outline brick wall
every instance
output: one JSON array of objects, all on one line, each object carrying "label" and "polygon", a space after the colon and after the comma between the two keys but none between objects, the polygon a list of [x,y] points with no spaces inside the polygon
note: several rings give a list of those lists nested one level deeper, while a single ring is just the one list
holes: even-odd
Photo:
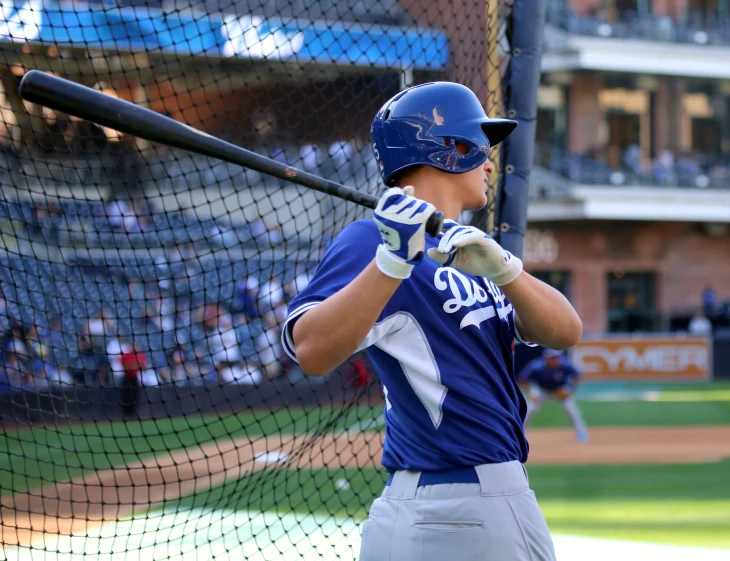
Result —
[{"label": "brick wall", "polygon": [[571,273],[571,300],[582,318],[585,332],[600,332],[606,329],[607,295],[607,275],[615,270],[656,273],[657,308],[665,319],[670,313],[701,307],[701,292],[708,284],[716,290],[719,302],[730,299],[730,234],[712,237],[702,232],[702,228],[688,223],[626,222],[593,221],[565,223],[547,227],[539,224],[540,237],[553,237],[552,245],[558,249],[549,255],[550,261],[541,260],[541,254],[526,250],[526,270],[563,270]]},{"label": "brick wall", "polygon": [[583,73],[575,75],[573,82],[569,85],[569,96],[570,102],[567,107],[568,112],[569,140],[569,148],[571,152],[581,154],[591,149],[605,145],[605,121],[598,100],[598,93],[602,86],[602,79],[600,75],[595,73]]}]

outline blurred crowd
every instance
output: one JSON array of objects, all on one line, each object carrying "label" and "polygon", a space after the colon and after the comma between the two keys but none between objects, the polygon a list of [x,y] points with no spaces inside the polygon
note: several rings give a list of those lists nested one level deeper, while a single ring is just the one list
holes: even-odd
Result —
[{"label": "blurred crowd", "polygon": [[[288,302],[307,284],[310,277],[302,266],[296,277],[284,283],[274,274],[262,285],[253,275],[236,283],[233,300],[227,303],[208,301],[191,308],[189,299],[178,299],[161,291],[147,307],[143,316],[132,318],[132,333],[122,333],[119,320],[106,305],[93,317],[88,319],[77,339],[74,352],[68,353],[68,341],[59,316],[52,317],[48,328],[25,324],[17,318],[9,317],[5,299],[0,296],[0,315],[5,316],[7,328],[0,337],[0,389],[45,389],[52,385],[73,384],[94,387],[119,386],[126,376],[134,375],[142,386],[154,386],[167,383],[201,385],[207,381],[223,383],[256,384],[288,374],[294,365],[283,351],[280,342],[282,326],[286,319]],[[156,350],[164,352],[165,360],[152,360],[150,340],[164,333],[173,335],[174,344]],[[135,279],[130,279],[130,293],[145,288]],[[136,367],[124,357],[131,352],[140,358]]]},{"label": "blurred crowd", "polygon": [[667,13],[649,13],[652,9],[642,10],[637,3],[608,3],[598,2],[591,6],[580,6],[584,9],[577,11],[562,3],[557,2],[548,4],[546,18],[547,22],[572,33],[606,38],[623,39],[639,39],[645,41],[654,41],[688,43],[703,45],[730,45],[730,30],[724,18],[717,18],[712,4],[692,3],[684,4],[680,12],[672,16]]},{"label": "blurred crowd", "polygon": [[[671,150],[665,149],[658,153],[657,157],[647,162],[642,158],[641,149],[638,145],[634,144],[628,146],[623,152],[621,161],[625,169],[639,176],[649,176],[652,182],[661,185],[669,185],[690,183],[697,180],[700,175],[713,173],[713,162],[709,159],[687,151],[676,153]],[[707,185],[697,184],[698,188]]]},{"label": "blurred crowd", "polygon": [[631,144],[621,150],[617,147],[597,147],[580,154],[560,154],[558,150],[546,145],[537,146],[536,155],[537,163],[544,166],[576,183],[595,184],[675,186],[704,188],[711,187],[726,187],[730,178],[730,167],[714,158],[700,154],[686,151],[676,152],[667,149],[660,152],[652,159],[645,158],[639,145]]},{"label": "blurred crowd", "polygon": [[[59,365],[54,356],[53,349],[65,344],[57,321],[47,330],[33,325],[25,325],[16,320],[12,320],[9,327],[0,336],[0,391],[19,389],[45,389],[52,385],[72,384],[73,380],[69,370]],[[5,313],[5,299],[0,297],[0,313]]]},{"label": "blurred crowd", "polygon": [[16,199],[0,193],[0,219],[13,220],[15,232],[25,231],[30,239],[52,244],[71,245],[88,245],[92,247],[172,247],[187,243],[204,244],[209,247],[224,248],[236,247],[247,244],[254,247],[274,247],[286,242],[299,241],[294,233],[284,231],[280,225],[267,223],[260,219],[247,223],[233,224],[227,217],[215,218],[200,218],[193,213],[180,210],[164,211],[152,201],[144,197],[132,197],[117,195],[106,201],[95,201],[68,199],[54,200],[48,197],[42,200]]},{"label": "blurred crowd", "polygon": [[377,163],[369,143],[353,140],[339,140],[329,143],[308,143],[301,145],[296,145],[277,147],[270,151],[270,157],[282,163],[299,167],[304,170],[325,177],[339,177],[343,180],[355,177],[364,172],[369,177],[374,177],[378,175]]}]

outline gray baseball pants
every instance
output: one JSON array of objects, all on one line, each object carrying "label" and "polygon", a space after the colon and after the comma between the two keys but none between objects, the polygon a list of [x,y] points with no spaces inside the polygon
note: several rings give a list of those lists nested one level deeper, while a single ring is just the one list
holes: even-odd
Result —
[{"label": "gray baseball pants", "polygon": [[480,484],[466,483],[417,486],[421,472],[397,471],[392,482],[372,505],[369,518],[362,526],[362,542],[359,561],[555,561],[553,543],[544,517],[529,486],[526,471],[520,462],[515,461],[499,464],[487,464],[475,467]]}]

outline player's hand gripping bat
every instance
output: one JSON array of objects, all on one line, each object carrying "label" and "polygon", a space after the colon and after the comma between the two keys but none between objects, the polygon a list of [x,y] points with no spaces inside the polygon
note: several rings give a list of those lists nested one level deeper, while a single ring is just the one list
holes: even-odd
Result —
[{"label": "player's hand gripping bat", "polygon": [[[36,70],[30,70],[21,80],[19,91],[23,99],[60,111],[127,134],[235,164],[337,197],[373,209],[377,206],[378,198],[312,174],[305,172],[219,139],[154,111],[59,77]],[[442,212],[434,212],[427,222],[426,231],[434,237],[440,232],[443,219]]]}]

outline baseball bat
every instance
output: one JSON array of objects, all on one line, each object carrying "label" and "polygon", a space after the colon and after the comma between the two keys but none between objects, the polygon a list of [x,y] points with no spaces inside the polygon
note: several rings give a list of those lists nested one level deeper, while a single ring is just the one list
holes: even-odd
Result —
[{"label": "baseball bat", "polygon": [[[377,206],[378,198],[271,159],[227,142],[161,114],[133,103],[114,97],[80,84],[37,70],[31,70],[24,75],[19,87],[20,96],[26,100],[127,134],[221,160],[257,171],[373,209]],[[440,232],[444,217],[441,212],[434,212],[427,221],[426,231],[434,237]]]}]

